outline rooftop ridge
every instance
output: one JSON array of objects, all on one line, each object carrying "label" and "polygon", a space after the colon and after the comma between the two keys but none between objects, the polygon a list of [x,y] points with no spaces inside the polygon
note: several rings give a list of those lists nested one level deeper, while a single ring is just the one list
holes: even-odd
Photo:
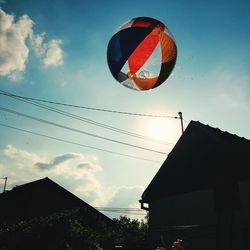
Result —
[{"label": "rooftop ridge", "polygon": [[31,185],[35,183],[38,183],[42,181],[48,180],[55,183],[55,182],[50,179],[51,178],[46,177],[36,180],[25,183],[18,185],[15,186],[10,190],[8,191],[12,191],[12,190],[22,188],[24,186]]},{"label": "rooftop ridge", "polygon": [[250,139],[245,138],[247,137],[240,136],[237,134],[224,130],[221,129],[217,127],[212,127],[211,125],[202,123],[203,122],[191,120],[190,124],[192,122],[200,126],[202,126],[208,128],[210,130],[216,131],[220,134],[225,135],[225,134],[230,136],[239,138],[240,139],[247,140],[245,141],[250,142]]}]

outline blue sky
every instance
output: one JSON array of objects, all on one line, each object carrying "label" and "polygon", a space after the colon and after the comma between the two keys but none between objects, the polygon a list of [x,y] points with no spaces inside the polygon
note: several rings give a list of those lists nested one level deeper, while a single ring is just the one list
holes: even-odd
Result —
[{"label": "blue sky", "polygon": [[[250,76],[249,69],[250,47],[250,5],[249,1],[165,1],[70,1],[20,1],[2,0],[0,16],[0,90],[24,96],[93,108],[159,115],[175,116],[182,110],[186,127],[190,120],[195,120],[250,139]],[[0,110],[0,123],[11,126],[89,146],[147,159],[141,160],[57,141],[25,133],[1,126],[0,135],[0,172],[2,177],[9,176],[8,187],[45,177],[49,177],[94,206],[107,207],[139,207],[138,202],[140,196],[162,164],[167,155],[127,146],[53,126]],[[117,28],[126,21],[137,16],[147,16],[160,20],[169,28],[175,39],[178,50],[177,63],[169,79],[159,87],[147,92],[134,91],[121,86],[111,75],[106,60],[106,51],[109,40]],[[141,117],[52,105],[64,111],[104,124],[131,132],[166,141],[168,145],[145,141],[135,137],[125,135],[54,113],[8,97],[0,95],[0,106],[9,109],[83,131],[161,152],[169,152],[181,134],[179,119]],[[118,214],[108,214],[112,217]]]}]

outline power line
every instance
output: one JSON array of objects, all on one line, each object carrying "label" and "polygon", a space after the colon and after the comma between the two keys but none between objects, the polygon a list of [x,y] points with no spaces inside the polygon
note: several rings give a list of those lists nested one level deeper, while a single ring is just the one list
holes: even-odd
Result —
[{"label": "power line", "polygon": [[77,105],[59,102],[42,99],[35,98],[24,96],[8,93],[2,90],[0,90],[1,91],[0,94],[2,95],[15,97],[27,100],[29,100],[47,103],[53,104],[70,107],[78,108],[96,111],[106,112],[120,114],[125,115],[142,116],[149,117],[162,118],[179,119],[179,117],[177,116],[160,115],[156,115],[143,113],[137,113],[121,111],[105,109],[90,107]]},{"label": "power line", "polygon": [[146,216],[146,214],[135,212],[129,212],[115,211],[108,211],[100,210],[98,211],[106,212],[115,213],[122,214],[135,215]]},{"label": "power line", "polygon": [[141,215],[145,216],[146,214],[147,213],[143,210],[135,208],[120,208],[104,207],[93,207],[96,209],[100,211],[105,212],[117,213],[126,214]]},{"label": "power line", "polygon": [[[37,106],[44,109],[49,110],[56,113],[75,119],[81,121],[97,126],[110,130],[115,132],[124,134],[135,137],[141,139],[149,141],[166,145],[171,146],[173,146],[173,144],[167,142],[162,140],[156,140],[152,138],[142,135],[134,133],[111,126],[106,124],[100,123],[90,119],[85,118],[81,116],[76,115],[59,109],[54,108],[50,106],[27,100],[17,97],[14,95],[8,92],[7,92],[3,91],[6,95],[7,96],[15,99],[32,105]],[[1,95],[1,91],[0,89],[0,93]]]},{"label": "power line", "polygon": [[102,210],[118,211],[129,211],[144,212],[145,214],[145,210],[143,210],[139,208],[132,208],[116,207],[95,207],[95,209]]},{"label": "power line", "polygon": [[69,130],[75,132],[83,134],[97,138],[113,142],[113,143],[117,143],[128,146],[156,153],[167,155],[167,153],[165,152],[155,150],[147,148],[132,144],[124,142],[109,138],[98,135],[80,130],[56,123],[46,120],[29,115],[9,109],[2,107],[0,107],[0,110],[11,113],[17,115],[44,123],[54,126]]},{"label": "power line", "polygon": [[27,133],[38,136],[43,137],[45,138],[54,140],[66,143],[83,147],[89,148],[101,151],[118,155],[132,158],[140,160],[155,162],[159,162],[161,161],[157,161],[148,159],[141,157],[139,157],[132,155],[120,153],[113,151],[100,148],[91,146],[78,143],[63,139],[62,139],[55,137],[39,133],[23,129],[9,125],[1,123],[0,122],[0,126],[6,127],[9,128],[22,132]]},{"label": "power line", "polygon": [[135,215],[146,216],[146,214],[139,213],[135,212],[124,212],[120,211],[122,212],[118,211],[110,211],[98,210],[104,212],[117,213],[122,214]]}]

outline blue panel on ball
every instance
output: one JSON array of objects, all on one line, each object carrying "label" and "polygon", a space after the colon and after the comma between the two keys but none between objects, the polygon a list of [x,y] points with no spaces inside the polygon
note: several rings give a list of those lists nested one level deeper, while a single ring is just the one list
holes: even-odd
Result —
[{"label": "blue panel on ball", "polygon": [[117,79],[119,73],[123,66],[127,61],[129,57],[133,52],[136,48],[151,31],[151,29],[143,27],[130,27],[130,28],[122,30],[114,35],[111,39],[108,45],[107,53],[107,57],[108,65],[113,76]]}]

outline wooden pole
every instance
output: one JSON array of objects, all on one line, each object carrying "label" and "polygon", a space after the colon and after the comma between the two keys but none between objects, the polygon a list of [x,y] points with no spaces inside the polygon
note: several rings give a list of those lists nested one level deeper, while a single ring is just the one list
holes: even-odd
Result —
[{"label": "wooden pole", "polygon": [[7,181],[7,177],[3,178],[0,178],[0,179],[4,179],[5,180],[4,184],[3,193],[5,193],[6,189]]},{"label": "wooden pole", "polygon": [[182,112],[178,112],[179,117],[181,121],[181,125],[182,133],[182,135],[184,131],[183,122]]}]

